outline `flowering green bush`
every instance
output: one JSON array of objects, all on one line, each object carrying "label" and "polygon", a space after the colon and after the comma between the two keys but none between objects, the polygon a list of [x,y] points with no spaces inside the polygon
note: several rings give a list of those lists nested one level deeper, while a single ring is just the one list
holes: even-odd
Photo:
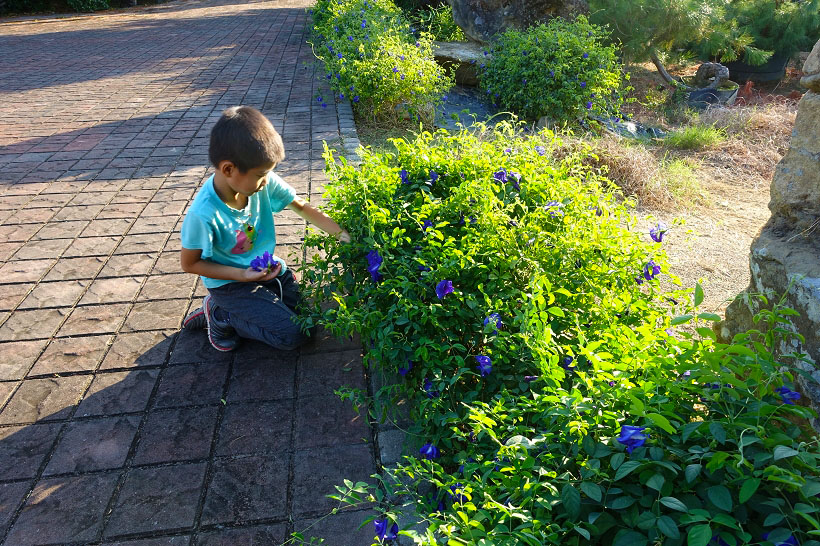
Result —
[{"label": "flowering green bush", "polygon": [[[328,154],[330,213],[352,234],[353,245],[314,234],[307,241],[319,251],[305,276],[308,299],[318,302],[308,323],[318,320],[339,335],[362,334],[370,373],[399,378],[373,394],[380,408],[396,407],[399,400],[409,401],[412,445],[397,471],[400,486],[385,477],[372,486],[352,485],[340,488],[346,498],[379,501],[399,495],[429,526],[425,534],[397,528],[397,509],[385,504],[374,525],[379,542],[401,532],[421,544],[532,545],[554,544],[677,545],[799,544],[817,546],[820,481],[817,477],[818,442],[801,425],[813,412],[794,403],[793,376],[772,354],[777,328],[742,335],[731,345],[718,345],[708,324],[719,316],[695,311],[703,296],[702,290],[662,292],[656,279],[667,272],[662,246],[670,243],[667,228],[660,224],[647,233],[636,232],[629,210],[607,189],[607,182],[582,165],[581,156],[554,157],[559,139],[547,131],[524,138],[509,124],[494,129],[420,135],[415,141],[395,140],[395,153],[365,153],[358,168]],[[787,319],[789,311],[776,309],[763,318],[774,328]],[[318,303],[329,298],[338,305],[324,311]]]},{"label": "flowering green bush", "polygon": [[628,77],[617,60],[615,46],[605,44],[607,35],[601,27],[590,24],[585,17],[580,16],[572,22],[557,17],[549,22],[523,31],[512,29],[501,34],[493,45],[487,62],[479,65],[479,78],[481,86],[496,104],[528,119],[537,119],[545,115],[556,121],[574,120],[592,115],[617,115],[624,100],[625,83]]},{"label": "flowering green bush", "polygon": [[[423,34],[417,39],[411,32],[409,25],[398,8],[389,0],[319,0],[312,10],[315,54],[324,63],[326,74],[336,97],[350,99],[358,111],[377,117],[392,116],[398,112],[420,117],[422,121],[431,121],[435,105],[439,103],[443,94],[453,85],[452,79],[433,59],[430,36]],[[318,101],[324,104],[333,98],[319,96]]]}]

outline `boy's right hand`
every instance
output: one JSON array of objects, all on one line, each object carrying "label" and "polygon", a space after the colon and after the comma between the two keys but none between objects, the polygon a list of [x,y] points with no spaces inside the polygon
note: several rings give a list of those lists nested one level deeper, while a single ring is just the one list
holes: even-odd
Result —
[{"label": "boy's right hand", "polygon": [[276,266],[269,273],[265,270],[261,271],[257,271],[250,267],[242,272],[242,278],[238,280],[245,282],[266,282],[272,280],[280,274],[282,267],[281,262],[277,262]]}]

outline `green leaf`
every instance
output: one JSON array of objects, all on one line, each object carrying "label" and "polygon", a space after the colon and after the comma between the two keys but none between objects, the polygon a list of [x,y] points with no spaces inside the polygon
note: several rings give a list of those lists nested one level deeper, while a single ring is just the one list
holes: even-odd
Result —
[{"label": "green leaf", "polygon": [[717,341],[716,335],[714,331],[710,328],[704,327],[699,327],[695,329],[699,335],[704,338],[708,338],[714,340],[712,341]]},{"label": "green leaf", "polygon": [[695,422],[690,422],[684,425],[683,430],[682,437],[682,441],[686,442],[693,432],[694,432],[705,422],[701,421],[693,421]]},{"label": "green leaf", "polygon": [[561,494],[562,502],[567,513],[571,520],[576,520],[580,514],[581,500],[581,496],[577,489],[572,484],[566,483],[562,489]]},{"label": "green leaf", "polygon": [[660,499],[661,504],[671,509],[686,513],[688,509],[685,504],[676,498],[667,496]]},{"label": "green leaf", "polygon": [[635,503],[636,499],[630,496],[622,496],[614,499],[606,504],[607,507],[613,509],[624,509],[630,506]]},{"label": "green leaf", "polygon": [[620,466],[617,470],[613,481],[617,481],[623,478],[629,474],[637,468],[641,466],[641,463],[637,461],[627,461]]},{"label": "green leaf", "polygon": [[698,282],[695,287],[694,296],[694,306],[696,307],[700,306],[703,301],[704,297],[704,293],[701,286]]},{"label": "green leaf", "polygon": [[561,308],[553,306],[547,309],[547,312],[553,315],[560,317],[565,317],[565,313],[564,312]]},{"label": "green leaf", "polygon": [[590,482],[585,481],[580,484],[581,491],[590,498],[596,501],[600,502],[602,498],[602,491],[601,487],[597,484]]},{"label": "green leaf", "polygon": [[713,321],[717,322],[722,320],[722,316],[712,313],[700,313],[697,315],[698,319],[704,320]]},{"label": "green leaf", "polygon": [[739,494],[739,503],[743,504],[748,501],[758,488],[761,482],[761,480],[757,478],[750,478],[746,479],[741,487]]},{"label": "green leaf", "polygon": [[775,447],[774,452],[774,459],[775,461],[794,456],[800,453],[796,450],[787,446],[780,445]]},{"label": "green leaf", "polygon": [[610,464],[612,468],[617,470],[621,465],[625,459],[625,453],[614,453],[610,459]]},{"label": "green leaf", "polygon": [[687,540],[687,546],[705,546],[712,540],[712,530],[708,524],[702,524],[700,525],[695,525],[689,529]]},{"label": "green leaf", "polygon": [[665,482],[665,479],[663,475],[659,473],[652,475],[647,481],[646,486],[648,487],[659,492],[660,492]]},{"label": "green leaf", "polygon": [[693,317],[693,316],[689,314],[685,314],[674,318],[670,321],[670,325],[673,326],[679,325],[690,321]]},{"label": "green leaf", "polygon": [[686,482],[691,483],[699,476],[702,469],[702,464],[691,464],[686,466],[685,473]]},{"label": "green leaf", "polygon": [[642,534],[635,531],[625,531],[622,535],[620,531],[612,545],[615,546],[644,546],[647,542],[647,538]]},{"label": "green leaf", "polygon": [[590,540],[591,536],[588,530],[584,529],[585,528],[578,526],[574,526],[574,530],[584,537],[586,540]]},{"label": "green leaf", "polygon": [[680,537],[680,535],[677,524],[675,522],[671,517],[664,515],[658,519],[657,524],[658,529],[665,535],[672,539],[676,539]]},{"label": "green leaf", "polygon": [[708,488],[707,493],[708,498],[714,505],[723,510],[729,512],[732,510],[733,505],[731,493],[724,485],[717,485]]},{"label": "green leaf", "polygon": [[820,482],[815,481],[807,480],[805,484],[802,486],[801,491],[806,497],[812,497],[817,495],[820,491]]},{"label": "green leaf", "polygon": [[715,421],[715,422],[710,423],[709,428],[710,433],[714,437],[717,442],[721,444],[725,443],[726,439],[726,433],[723,427],[720,422]]},{"label": "green leaf", "polygon": [[785,519],[784,515],[778,512],[774,513],[770,513],[765,519],[763,523],[764,526],[771,526],[776,525]]},{"label": "green leaf", "polygon": [[668,419],[661,415],[656,413],[649,413],[645,416],[654,422],[654,423],[665,431],[671,434],[675,434],[677,431],[671,424]]}]

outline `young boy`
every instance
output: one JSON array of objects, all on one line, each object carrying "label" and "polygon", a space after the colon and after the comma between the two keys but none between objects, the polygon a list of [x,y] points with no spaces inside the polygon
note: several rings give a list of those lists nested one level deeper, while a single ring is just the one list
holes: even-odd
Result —
[{"label": "young boy", "polygon": [[302,344],[307,338],[294,320],[299,302],[298,286],[291,272],[278,257],[272,269],[254,270],[250,262],[268,252],[273,256],[276,243],[274,214],[287,207],[312,224],[346,242],[351,242],[348,233],[324,213],[297,197],[294,189],[271,170],[285,157],[282,139],[267,118],[253,107],[230,107],[215,124],[210,137],[209,158],[216,170],[198,191],[181,227],[181,269],[199,275],[209,292],[201,307],[184,318],[183,328],[207,328],[210,344],[219,351],[232,351],[241,338],[255,339],[279,349],[290,350]]}]

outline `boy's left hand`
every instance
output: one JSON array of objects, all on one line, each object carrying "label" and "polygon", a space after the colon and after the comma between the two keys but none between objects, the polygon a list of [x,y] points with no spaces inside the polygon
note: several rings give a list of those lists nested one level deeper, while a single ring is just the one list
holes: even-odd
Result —
[{"label": "boy's left hand", "polygon": [[349,234],[346,230],[342,230],[337,236],[339,241],[345,243],[350,243],[352,239],[351,238]]}]

